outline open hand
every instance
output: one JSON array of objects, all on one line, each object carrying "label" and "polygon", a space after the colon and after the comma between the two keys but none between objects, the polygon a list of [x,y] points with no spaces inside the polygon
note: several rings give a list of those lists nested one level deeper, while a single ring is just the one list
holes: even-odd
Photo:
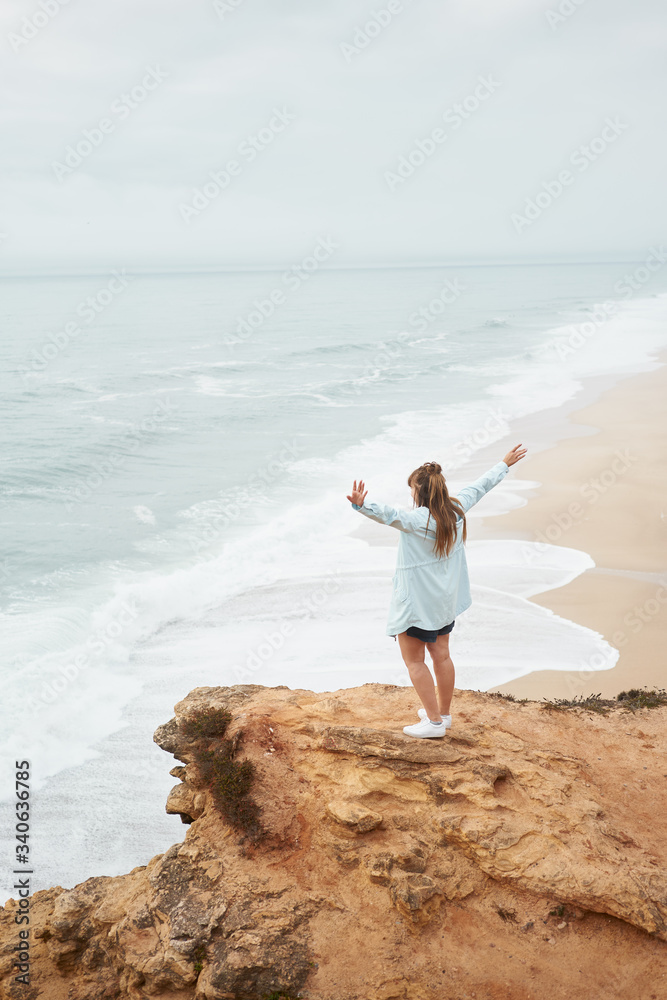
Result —
[{"label": "open hand", "polygon": [[510,467],[522,459],[527,454],[527,449],[523,448],[521,444],[519,444],[506,454],[503,461]]},{"label": "open hand", "polygon": [[368,491],[365,491],[365,486],[364,482],[360,480],[358,484],[355,479],[351,493],[347,498],[350,502],[359,506],[362,506]]}]

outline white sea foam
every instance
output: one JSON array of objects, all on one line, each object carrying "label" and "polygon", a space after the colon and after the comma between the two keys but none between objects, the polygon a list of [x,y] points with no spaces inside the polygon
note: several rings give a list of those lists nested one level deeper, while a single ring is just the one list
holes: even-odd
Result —
[{"label": "white sea foam", "polygon": [[579,550],[555,545],[513,540],[486,540],[480,542],[470,541],[466,547],[468,565],[472,579],[479,579],[487,587],[508,594],[526,598],[566,585],[586,570],[595,567],[593,559],[586,553]]}]

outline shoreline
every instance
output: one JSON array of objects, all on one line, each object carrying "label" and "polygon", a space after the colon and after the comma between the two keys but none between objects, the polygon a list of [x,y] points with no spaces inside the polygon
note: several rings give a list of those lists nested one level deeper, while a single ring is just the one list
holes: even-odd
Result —
[{"label": "shoreline", "polygon": [[[667,501],[667,451],[664,414],[667,395],[667,351],[656,356],[662,367],[620,378],[580,406],[582,393],[568,408],[565,433],[521,462],[521,478],[539,483],[537,487],[516,490],[525,496],[526,504],[506,513],[483,518],[476,535],[483,539],[519,539],[579,549],[589,554],[596,564],[565,586],[530,597],[531,602],[597,632],[620,653],[614,668],[601,670],[584,661],[578,671],[535,670],[520,678],[488,689],[524,698],[571,698],[596,693],[608,698],[632,687],[664,687],[667,681],[664,652],[667,641]],[[562,409],[539,422],[551,438],[564,415]],[[512,437],[530,446],[528,420],[519,422]]]},{"label": "shoreline", "polygon": [[[611,669],[583,660],[578,670],[533,669],[522,676],[486,689],[533,700],[599,695],[611,699],[623,690],[636,687],[667,687],[667,665],[663,651],[667,644],[667,499],[661,509],[661,494],[667,498],[667,435],[662,430],[667,392],[667,350],[654,355],[661,368],[621,374],[593,376],[585,380],[576,396],[556,408],[542,410],[513,422],[510,435],[477,451],[472,463],[479,472],[497,462],[510,445],[521,441],[529,447],[529,456],[513,469],[516,479],[511,491],[524,502],[506,512],[473,518],[468,535],[474,541],[518,540],[574,548],[588,554],[596,564],[566,585],[528,597],[528,601],[601,635],[620,655]],[[352,533],[372,546],[397,544],[365,523]]]}]

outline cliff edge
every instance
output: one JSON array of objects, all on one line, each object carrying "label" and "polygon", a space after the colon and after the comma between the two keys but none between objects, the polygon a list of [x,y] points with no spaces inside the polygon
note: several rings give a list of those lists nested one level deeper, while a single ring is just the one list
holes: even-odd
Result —
[{"label": "cliff edge", "polygon": [[590,1000],[595,997],[667,998],[667,707],[600,714],[583,709],[563,711],[474,692],[456,692],[453,727],[442,740],[418,740],[402,735],[402,726],[416,720],[417,700],[412,688],[367,684],[329,694],[253,685],[196,689],[175,707],[176,717],[156,730],[155,741],[179,762],[166,808],[187,823],[186,839],[125,876],[91,878],[72,889],[51,888],[32,897],[30,986],[15,982],[16,902],[0,910],[0,996],[14,1000],[78,1000],[159,997],[169,1000],[442,1000]]}]

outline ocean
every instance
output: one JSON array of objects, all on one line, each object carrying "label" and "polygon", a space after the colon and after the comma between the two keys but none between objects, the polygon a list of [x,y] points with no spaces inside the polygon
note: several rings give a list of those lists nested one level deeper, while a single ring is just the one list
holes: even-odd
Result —
[{"label": "ocean", "polygon": [[[336,269],[334,255],[282,270],[131,275],[119,268],[100,275],[2,278],[3,419],[2,697],[2,855],[13,856],[12,799],[14,760],[31,759],[33,779],[32,855],[35,889],[128,871],[183,837],[179,819],[163,813],[172,761],[151,742],[154,728],[171,717],[174,703],[194,687],[248,683],[332,690],[368,682],[409,683],[394,640],[384,634],[395,552],[391,544],[369,544],[345,496],[354,478],[365,478],[371,500],[411,506],[406,475],[425,460],[440,461],[453,491],[483,472],[482,454],[498,441],[497,462],[513,443],[516,423],[575,400],[595,375],[614,379],[657,366],[655,354],[667,345],[667,278],[633,263]],[[529,602],[530,596],[565,583],[594,564],[586,552],[523,540],[475,538],[474,521],[526,503],[527,483],[518,465],[472,514],[468,551],[474,605],[457,623],[452,642],[458,686],[484,690],[536,669],[609,669],[619,655],[602,637]]]}]

